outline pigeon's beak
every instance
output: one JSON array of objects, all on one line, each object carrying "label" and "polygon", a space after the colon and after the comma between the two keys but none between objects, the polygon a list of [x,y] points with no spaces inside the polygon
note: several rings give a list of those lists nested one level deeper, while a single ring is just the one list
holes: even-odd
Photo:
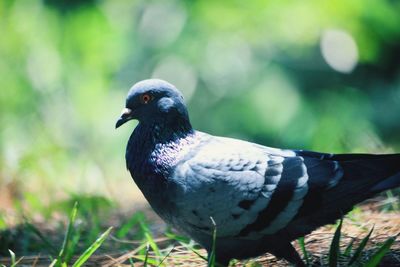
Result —
[{"label": "pigeon's beak", "polygon": [[128,121],[132,119],[133,119],[132,114],[132,110],[128,108],[124,108],[122,112],[119,119],[117,121],[115,127],[116,128],[120,127],[122,125]]}]

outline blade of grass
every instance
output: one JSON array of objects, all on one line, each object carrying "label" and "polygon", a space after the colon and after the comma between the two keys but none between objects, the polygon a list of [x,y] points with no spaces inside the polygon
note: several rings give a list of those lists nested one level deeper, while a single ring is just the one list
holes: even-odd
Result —
[{"label": "blade of grass", "polygon": [[163,257],[162,253],[161,253],[159,248],[157,244],[151,234],[151,232],[144,220],[139,220],[139,223],[140,227],[144,234],[145,238],[145,239],[149,244],[149,245],[154,252],[157,257],[159,258]]},{"label": "blade of grass", "polygon": [[343,254],[344,256],[349,257],[351,253],[353,246],[354,242],[354,238],[353,237],[347,246]]},{"label": "blade of grass", "polygon": [[304,256],[305,262],[306,260],[306,265],[309,266],[310,264],[310,262],[308,252],[306,249],[305,244],[304,237],[300,237],[298,240],[299,244]]},{"label": "blade of grass", "polygon": [[152,236],[149,232],[147,232],[145,233],[145,237],[146,241],[150,244],[149,245],[154,252],[156,256],[161,257],[163,256],[159,248],[158,247],[157,243],[155,242]]},{"label": "blade of grass", "polygon": [[388,202],[391,204],[391,208],[396,211],[400,209],[400,206],[397,200],[396,201],[396,197],[393,195],[393,191],[392,190],[388,190],[387,192],[386,190],[386,194],[388,199],[392,199],[393,200],[394,198],[394,201],[392,201]]},{"label": "blade of grass", "polygon": [[171,249],[160,262],[157,266],[157,267],[161,266],[161,265],[170,254],[173,250],[174,250],[175,246],[174,244]]},{"label": "blade of grass", "polygon": [[367,243],[374,229],[374,226],[373,226],[367,235],[363,239],[360,243],[358,247],[353,255],[350,260],[348,264],[349,265],[350,265],[357,261],[359,258]]},{"label": "blade of grass", "polygon": [[49,266],[50,267],[54,267],[57,262],[57,259],[54,259]]},{"label": "blade of grass", "polygon": [[11,265],[9,266],[13,267],[16,266],[16,258],[15,254],[12,250],[8,249],[9,252],[11,257]]},{"label": "blade of grass", "polygon": [[365,263],[364,267],[373,267],[378,266],[382,259],[385,255],[390,249],[396,238],[394,237],[390,237],[384,242],[378,250],[378,251],[374,253],[368,261],[369,262]]},{"label": "blade of grass", "polygon": [[213,218],[214,217],[210,217],[210,219],[213,225],[212,245],[211,251],[209,256],[208,257],[208,267],[215,267],[216,259],[216,241],[217,227],[215,222]]},{"label": "blade of grass", "polygon": [[69,249],[68,247],[67,252],[65,255],[64,262],[65,262],[69,263],[73,256],[75,252],[77,246],[80,240],[81,235],[80,231],[77,231],[72,237],[71,239]]},{"label": "blade of grass", "polygon": [[144,262],[144,267],[147,267],[147,264],[150,247],[150,245],[147,241],[146,250]]},{"label": "blade of grass", "polygon": [[206,258],[208,257],[205,257],[198,252],[192,247],[189,245],[185,243],[178,241],[180,245],[181,245],[195,254],[200,258],[204,260],[205,261],[209,260]]},{"label": "blade of grass", "polygon": [[8,249],[9,252],[11,257],[11,263],[10,267],[16,267],[18,264],[23,258],[22,256],[17,262],[16,257],[16,256],[14,252],[12,250]]},{"label": "blade of grass", "polygon": [[180,235],[177,234],[172,232],[169,230],[167,230],[166,234],[165,232],[166,237],[169,237],[167,238],[172,239],[176,241],[186,243],[184,244],[189,244],[191,240],[190,239],[190,238]]},{"label": "blade of grass", "polygon": [[77,260],[73,265],[73,267],[79,267],[83,265],[89,258],[101,245],[106,239],[113,228],[114,227],[109,227],[104,233],[99,236],[97,240],[89,247],[86,250]]},{"label": "blade of grass", "polygon": [[131,266],[132,267],[134,267],[134,263],[132,259],[132,257],[129,258],[129,262]]},{"label": "blade of grass", "polygon": [[[102,229],[99,221],[97,220],[99,219],[90,219],[92,220],[88,220],[90,225],[90,229],[85,235],[85,240],[83,240],[83,243],[85,247],[89,246],[96,240],[98,236],[102,231]],[[98,217],[99,216],[91,215],[94,217]],[[82,243],[82,240],[81,241]]]},{"label": "blade of grass", "polygon": [[56,266],[61,266],[64,262],[68,247],[69,247],[69,243],[71,239],[73,230],[73,226],[75,222],[78,208],[78,204],[79,203],[75,202],[74,206],[71,212],[67,229],[59,255],[57,259]]},{"label": "blade of grass", "polygon": [[12,267],[17,267],[20,262],[24,259],[24,256],[21,257],[21,258],[16,261],[14,266]]},{"label": "blade of grass", "polygon": [[343,218],[341,218],[339,223],[334,234],[330,247],[329,254],[329,263],[328,263],[330,267],[337,267],[338,259],[338,258],[340,254],[340,248],[339,246],[340,242],[341,230],[342,226]]}]

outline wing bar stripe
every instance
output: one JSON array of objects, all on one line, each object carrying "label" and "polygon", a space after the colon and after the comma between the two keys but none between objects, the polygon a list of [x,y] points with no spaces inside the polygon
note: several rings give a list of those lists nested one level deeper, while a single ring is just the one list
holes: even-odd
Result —
[{"label": "wing bar stripe", "polygon": [[[303,167],[303,162],[302,158],[298,157],[290,157],[284,159],[283,163],[283,168],[280,180],[279,181],[277,187],[272,195],[271,200],[266,208],[259,213],[255,221],[243,228],[239,234],[239,236],[246,236],[252,232],[257,232],[261,231],[269,226],[277,217],[289,204],[292,200],[293,195],[298,183],[298,179],[292,179],[295,177],[299,178],[303,177],[304,173]],[[267,175],[268,171],[267,167],[266,175],[266,179],[268,179]]]}]

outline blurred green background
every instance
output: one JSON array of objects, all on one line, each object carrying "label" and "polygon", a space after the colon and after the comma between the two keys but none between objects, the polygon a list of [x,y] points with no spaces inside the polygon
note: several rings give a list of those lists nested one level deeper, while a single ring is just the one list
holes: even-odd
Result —
[{"label": "blurred green background", "polygon": [[218,135],[240,138],[271,146],[333,152],[391,152],[400,150],[400,2],[387,0],[285,1],[224,1],[32,0],[1,0],[0,8],[0,209],[7,210],[15,199],[23,202],[33,195],[45,204],[74,194],[101,195],[130,207],[144,202],[125,168],[124,156],[125,146],[135,123],[128,124],[116,131],[113,126],[123,107],[127,91],[133,83],[146,78],[162,78],[176,85],[185,95],[192,121],[196,129]]}]

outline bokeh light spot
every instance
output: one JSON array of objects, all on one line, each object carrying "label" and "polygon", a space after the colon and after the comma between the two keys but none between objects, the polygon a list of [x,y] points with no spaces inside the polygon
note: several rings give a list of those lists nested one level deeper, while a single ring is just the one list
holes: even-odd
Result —
[{"label": "bokeh light spot", "polygon": [[249,80],[249,76],[254,65],[254,62],[251,48],[246,40],[236,36],[219,36],[210,40],[205,48],[205,54],[202,74],[203,74],[205,80],[214,95],[222,97],[229,92],[232,94],[232,90],[244,90],[246,82]]},{"label": "bokeh light spot", "polygon": [[345,73],[349,73],[353,71],[357,64],[358,60],[358,50],[357,45],[353,37],[348,33],[342,30],[331,29],[325,31],[322,36],[320,44],[321,50],[323,57],[329,66],[335,70],[339,72]]},{"label": "bokeh light spot", "polygon": [[169,81],[182,91],[185,98],[186,102],[189,102],[196,88],[197,80],[197,75],[193,67],[189,64],[185,62],[180,58],[175,56],[170,56],[161,60],[155,68],[152,75],[153,78],[157,78]]},{"label": "bokeh light spot", "polygon": [[27,75],[35,89],[42,91],[48,91],[56,89],[60,86],[58,86],[60,80],[61,74],[61,60],[57,50],[49,46],[47,47],[36,47],[32,52],[28,54],[26,67],[27,71]]},{"label": "bokeh light spot", "polygon": [[252,102],[257,112],[259,122],[269,126],[267,127],[270,132],[278,132],[284,130],[297,113],[301,105],[301,97],[296,87],[285,73],[278,69],[270,68],[269,73],[265,78],[250,94]]},{"label": "bokeh light spot", "polygon": [[139,31],[145,42],[149,45],[155,47],[161,47],[166,46],[170,44],[177,39],[181,32],[185,23],[187,15],[186,14],[186,10],[180,5],[171,2],[167,3],[163,3],[151,4],[147,6],[142,15],[139,26]]}]

